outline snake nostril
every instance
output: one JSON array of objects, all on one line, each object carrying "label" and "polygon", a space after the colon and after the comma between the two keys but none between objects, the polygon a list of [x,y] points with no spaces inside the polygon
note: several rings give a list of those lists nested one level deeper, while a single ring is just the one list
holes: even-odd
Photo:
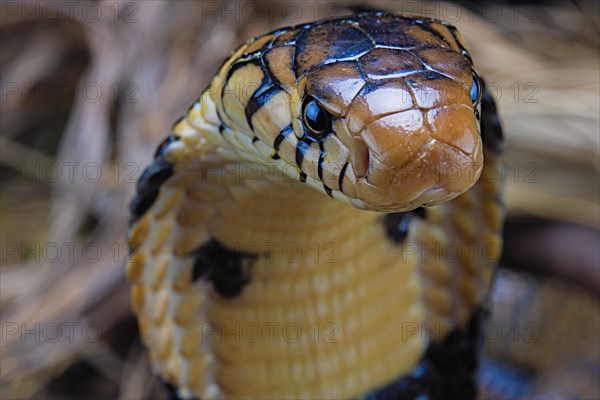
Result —
[{"label": "snake nostril", "polygon": [[362,138],[354,138],[354,146],[351,157],[352,165],[355,175],[359,178],[366,176],[368,170],[370,159],[369,150]]}]

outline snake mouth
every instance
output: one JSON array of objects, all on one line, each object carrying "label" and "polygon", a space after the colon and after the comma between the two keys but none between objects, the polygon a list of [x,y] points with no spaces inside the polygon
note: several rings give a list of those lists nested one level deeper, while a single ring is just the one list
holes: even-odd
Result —
[{"label": "snake mouth", "polygon": [[435,186],[428,189],[421,193],[418,197],[413,200],[412,204],[417,204],[420,206],[434,206],[443,203],[452,199],[460,195],[462,192],[453,192],[442,186]]}]

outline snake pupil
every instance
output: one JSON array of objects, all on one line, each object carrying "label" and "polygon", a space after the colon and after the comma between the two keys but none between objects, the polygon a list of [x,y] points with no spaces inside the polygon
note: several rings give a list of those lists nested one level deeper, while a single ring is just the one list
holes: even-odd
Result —
[{"label": "snake pupil", "polygon": [[310,136],[315,139],[320,139],[326,136],[331,131],[331,115],[324,110],[315,99],[308,97],[304,103],[303,117],[305,126],[308,128]]}]

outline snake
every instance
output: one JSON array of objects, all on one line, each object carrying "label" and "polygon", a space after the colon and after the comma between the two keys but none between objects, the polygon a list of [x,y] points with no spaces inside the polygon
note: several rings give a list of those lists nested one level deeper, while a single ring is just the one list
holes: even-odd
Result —
[{"label": "snake", "polygon": [[365,12],[276,30],[252,39],[233,51],[191,107],[173,126],[141,176],[130,209],[128,240],[132,251],[125,270],[131,286],[131,303],[154,370],[166,386],[168,397],[180,399],[252,398],[469,399],[476,398],[481,326],[489,312],[489,295],[501,249],[504,214],[502,164],[503,133],[493,97],[475,69],[468,45],[455,26],[440,20],[379,12]]}]

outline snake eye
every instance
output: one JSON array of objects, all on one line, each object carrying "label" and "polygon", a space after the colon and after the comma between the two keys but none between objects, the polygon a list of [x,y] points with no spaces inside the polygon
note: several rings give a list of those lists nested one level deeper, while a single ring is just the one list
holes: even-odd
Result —
[{"label": "snake eye", "polygon": [[480,87],[480,83],[479,79],[477,75],[473,74],[473,80],[471,89],[470,94],[470,96],[474,104],[478,104],[480,100],[481,92]]},{"label": "snake eye", "polygon": [[331,115],[321,107],[315,99],[311,97],[307,97],[304,102],[302,115],[303,117],[304,124],[308,129],[310,136],[316,140],[321,139],[326,136],[331,132]]}]

